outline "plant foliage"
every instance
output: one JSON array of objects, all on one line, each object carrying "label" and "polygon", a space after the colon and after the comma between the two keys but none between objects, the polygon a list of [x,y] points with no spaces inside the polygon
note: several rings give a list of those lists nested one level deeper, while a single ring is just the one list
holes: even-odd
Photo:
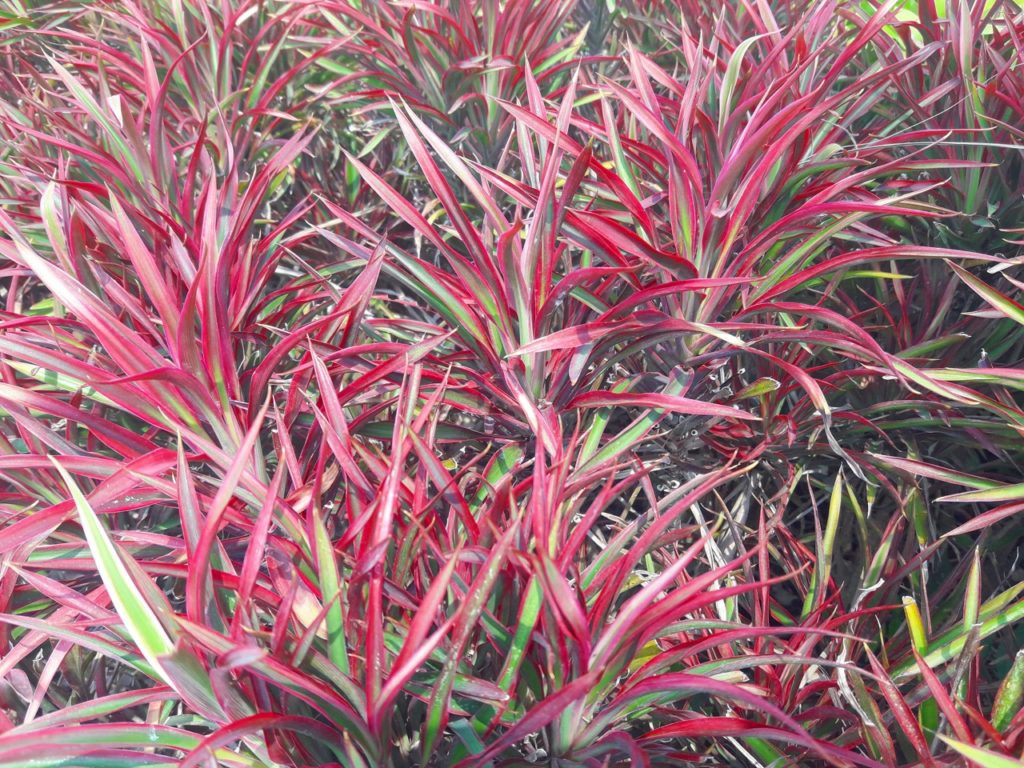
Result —
[{"label": "plant foliage", "polygon": [[1024,366],[1024,9],[1014,0],[818,0],[732,3],[648,0],[0,0],[0,768],[171,765],[226,768],[576,766],[1011,766],[1024,760],[1023,398]]}]

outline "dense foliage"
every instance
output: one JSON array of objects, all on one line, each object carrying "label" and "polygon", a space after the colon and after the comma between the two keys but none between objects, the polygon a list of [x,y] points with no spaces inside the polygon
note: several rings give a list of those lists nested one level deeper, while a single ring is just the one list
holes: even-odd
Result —
[{"label": "dense foliage", "polygon": [[224,766],[231,768],[550,766],[1019,766],[1024,755],[1024,482],[1024,6],[1004,0],[0,0],[0,767]]}]

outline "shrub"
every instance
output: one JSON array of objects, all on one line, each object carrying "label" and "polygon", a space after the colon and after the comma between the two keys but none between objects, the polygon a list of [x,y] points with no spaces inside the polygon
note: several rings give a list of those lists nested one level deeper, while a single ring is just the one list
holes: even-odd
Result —
[{"label": "shrub", "polygon": [[1024,749],[1019,511],[1020,361],[1020,112],[1024,15],[1010,2],[682,3],[394,2],[161,0],[34,4],[12,1],[1,16],[0,293],[0,521],[0,766],[562,766],[1015,764]]}]

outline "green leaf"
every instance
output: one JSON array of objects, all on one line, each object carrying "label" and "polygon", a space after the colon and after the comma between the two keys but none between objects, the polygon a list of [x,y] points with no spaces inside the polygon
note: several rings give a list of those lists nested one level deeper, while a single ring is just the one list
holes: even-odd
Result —
[{"label": "green leaf", "polygon": [[954,740],[943,736],[938,736],[942,741],[968,759],[982,768],[1024,768],[1024,762]]},{"label": "green leaf", "polygon": [[1024,703],[1024,650],[1019,650],[1016,655],[1009,671],[1004,678],[998,690],[993,704],[991,717],[992,725],[999,731],[1004,731],[1019,711]]},{"label": "green leaf", "polygon": [[161,658],[175,652],[175,642],[165,630],[156,613],[146,601],[125,564],[120,553],[88,501],[71,476],[55,458],[51,457],[52,462],[66,484],[74,501],[87,541],[98,571],[111,599],[112,604],[141,653],[168,685],[174,687],[174,681],[162,670]]}]

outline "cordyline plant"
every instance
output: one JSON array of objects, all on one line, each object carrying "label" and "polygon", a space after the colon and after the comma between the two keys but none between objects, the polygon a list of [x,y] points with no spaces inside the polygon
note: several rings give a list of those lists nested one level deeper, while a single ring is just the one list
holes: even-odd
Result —
[{"label": "cordyline plant", "polygon": [[[578,64],[585,29],[571,19],[576,0],[557,0],[541,3],[530,0],[492,0],[468,3],[458,0],[424,3],[375,3],[320,2],[320,43],[338,52],[318,59],[315,65],[325,82],[317,87],[324,109],[336,114],[324,120],[330,125],[339,113],[348,116],[348,130],[364,138],[357,155],[370,159],[396,186],[416,197],[422,207],[423,179],[417,163],[399,137],[392,106],[397,102],[406,105],[434,126],[447,143],[466,155],[500,168],[516,160],[506,152],[515,121],[499,106],[498,99],[523,100],[530,77],[545,94],[559,93]],[[350,199],[366,188],[349,164],[347,180]],[[342,173],[323,173],[325,191],[332,195]]]},{"label": "cordyline plant", "polygon": [[0,691],[0,766],[652,766],[1011,766],[1024,759],[1024,585],[1020,565],[1023,304],[1019,268],[1024,12],[1010,1],[654,3],[650,2],[211,0],[0,1]]}]

